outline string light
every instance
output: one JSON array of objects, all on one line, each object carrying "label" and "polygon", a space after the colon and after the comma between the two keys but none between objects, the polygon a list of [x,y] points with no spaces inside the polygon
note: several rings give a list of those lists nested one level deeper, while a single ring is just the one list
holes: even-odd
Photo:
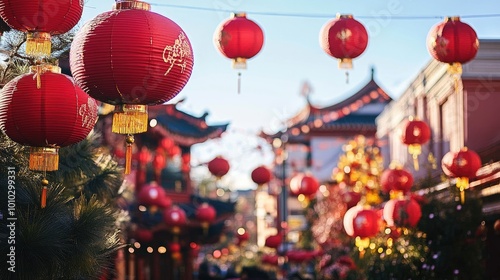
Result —
[{"label": "string light", "polygon": [[[255,15],[271,16],[288,17],[315,18],[332,18],[336,17],[336,14],[320,14],[298,13],[287,13],[269,12],[247,11],[247,13]],[[234,12],[234,9],[222,9],[202,7],[189,6],[158,3],[150,3],[151,6],[167,7],[172,8],[195,10],[203,11],[231,13]],[[413,16],[396,16],[392,15],[390,19],[403,20],[417,20],[440,19],[445,19],[446,16],[435,15],[425,16],[421,15]],[[500,14],[478,14],[474,15],[460,15],[461,18],[485,18],[500,17]],[[370,16],[356,15],[356,18],[365,19],[377,19],[381,16]]]}]

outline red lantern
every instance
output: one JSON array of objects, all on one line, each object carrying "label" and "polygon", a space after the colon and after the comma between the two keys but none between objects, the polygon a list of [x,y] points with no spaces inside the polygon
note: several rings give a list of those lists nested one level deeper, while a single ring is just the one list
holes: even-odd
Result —
[{"label": "red lantern", "polygon": [[383,217],[389,227],[397,226],[400,227],[416,227],[422,215],[421,208],[417,201],[413,199],[406,200],[404,199],[390,199],[385,205],[383,211]]},{"label": "red lantern", "polygon": [[276,249],[281,245],[282,241],[282,236],[279,234],[275,235],[273,235],[266,238],[265,242],[265,246],[267,247]]},{"label": "red lantern", "polygon": [[291,179],[290,184],[290,189],[292,194],[295,195],[299,195],[301,194],[305,196],[305,197],[309,197],[315,194],[319,188],[319,182],[314,177],[307,175],[302,174],[298,174]]},{"label": "red lantern", "polygon": [[173,242],[169,244],[169,249],[171,253],[172,259],[175,261],[179,261],[181,258],[181,245],[177,242]]},{"label": "red lantern", "polygon": [[380,179],[382,190],[386,193],[390,193],[391,191],[402,192],[403,194],[409,192],[413,184],[414,180],[412,174],[406,170],[401,168],[394,168],[396,169],[390,168],[392,169],[386,169],[382,174]]},{"label": "red lantern", "polygon": [[401,140],[404,144],[408,145],[408,152],[413,156],[414,166],[415,170],[419,170],[418,157],[421,153],[421,145],[427,143],[430,139],[431,131],[428,125],[423,121],[415,119],[411,117],[404,123],[403,130],[401,136]]},{"label": "red lantern", "polygon": [[148,229],[141,228],[137,228],[135,231],[134,236],[137,241],[144,242],[149,242],[153,241],[154,236],[152,231]]},{"label": "red lantern", "polygon": [[237,234],[237,238],[238,240],[237,244],[240,245],[244,242],[248,241],[250,237],[249,233],[246,231],[241,232],[241,234],[238,230]]},{"label": "red lantern", "polygon": [[342,192],[342,200],[346,205],[347,209],[349,209],[357,205],[361,200],[361,193],[352,191]]},{"label": "red lantern", "polygon": [[7,24],[12,28],[27,33],[26,53],[30,55],[43,56],[49,56],[51,52],[51,35],[62,34],[71,30],[78,22],[82,15],[84,2],[80,0],[59,1],[61,0],[0,0],[0,15]]},{"label": "red lantern", "polygon": [[138,160],[141,166],[145,166],[146,164],[150,162],[151,156],[151,154],[147,147],[142,147],[138,155]]},{"label": "red lantern", "polygon": [[462,72],[462,68],[461,65],[470,61],[476,56],[479,46],[479,41],[476,33],[473,28],[469,25],[460,21],[460,17],[456,16],[452,17],[446,17],[444,21],[434,26],[430,31],[428,35],[428,49],[433,58],[441,62],[450,64],[450,72],[458,74]]},{"label": "red lantern", "polygon": [[358,236],[361,238],[366,238],[375,236],[379,232],[380,228],[380,218],[378,214],[375,210],[367,209],[363,209],[357,213],[353,220],[353,224],[354,236]]},{"label": "red lantern", "polygon": [[271,255],[265,254],[262,257],[261,262],[267,264],[277,266],[279,262],[278,263],[279,257],[279,256],[275,254]]},{"label": "red lantern", "polygon": [[166,160],[164,156],[162,154],[156,153],[153,160],[152,164],[155,172],[156,179],[160,184],[161,180],[161,174],[162,170],[166,167]]},{"label": "red lantern", "polygon": [[259,186],[261,186],[269,182],[271,179],[272,174],[271,173],[269,169],[263,166],[260,166],[258,167],[252,171],[251,176],[252,180]]},{"label": "red lantern", "polygon": [[[44,65],[32,67],[32,73],[21,75],[12,80],[4,86],[0,95],[0,128],[14,141],[23,145],[31,146],[29,168],[38,171],[53,171],[58,169],[59,158],[58,151],[60,147],[68,146],[83,140],[92,130],[97,119],[97,105],[95,100],[91,98],[76,85],[70,77],[60,73],[60,67]],[[41,201],[41,206],[45,208],[48,181],[44,179],[42,183],[43,187]]]},{"label": "red lantern", "polygon": [[344,69],[352,69],[352,59],[357,57],[365,51],[368,43],[368,34],[364,26],[358,21],[354,19],[352,15],[342,15],[338,14],[336,18],[326,23],[321,30],[320,35],[320,44],[323,50],[329,55],[338,59],[339,63],[339,68]]},{"label": "red lantern", "polygon": [[208,168],[212,175],[217,176],[215,177],[220,178],[223,176],[227,174],[230,168],[229,162],[227,160],[220,156],[219,156],[211,160],[208,164]]},{"label": "red lantern", "polygon": [[163,216],[165,222],[167,226],[172,227],[172,233],[177,234],[181,233],[180,232],[180,227],[184,226],[185,225],[187,220],[185,211],[180,208],[177,206],[173,206],[173,207],[166,209]]},{"label": "red lantern", "polygon": [[482,164],[480,157],[477,153],[465,147],[458,152],[449,152],[443,157],[441,165],[444,173],[448,176],[457,178],[456,186],[460,191],[462,204],[464,201],[464,192],[469,186],[469,179],[476,177],[476,173]]},{"label": "red lantern", "polygon": [[151,12],[149,4],[141,1],[118,0],[114,10],[100,14],[88,23],[75,35],[70,52],[70,65],[73,76],[82,89],[95,98],[103,102],[115,105],[115,111],[113,118],[112,132],[123,134],[127,134],[127,158],[125,166],[125,174],[131,173],[131,147],[134,142],[133,134],[146,132],[148,124],[147,105],[154,105],[161,104],[175,97],[183,88],[189,79],[192,71],[193,63],[193,52],[189,41],[183,30],[175,23],[169,19],[159,14]]},{"label": "red lantern", "polygon": [[233,68],[240,69],[246,69],[246,60],[251,58],[258,54],[262,48],[264,40],[263,32],[259,25],[246,17],[246,13],[239,13],[235,14],[232,14],[231,18],[221,23],[216,29],[214,36],[214,43],[218,50],[225,56],[233,60]]},{"label": "red lantern", "polygon": [[155,209],[156,211],[156,207],[167,208],[171,207],[172,203],[171,199],[167,196],[165,191],[162,187],[155,183],[151,183],[142,187],[137,195],[137,200],[139,204],[146,206],[150,206],[154,212]]},{"label": "red lantern", "polygon": [[212,206],[207,203],[202,203],[197,209],[195,215],[196,219],[201,222],[202,226],[203,229],[205,234],[207,233],[210,223],[211,223],[215,220],[216,216],[216,211]]}]

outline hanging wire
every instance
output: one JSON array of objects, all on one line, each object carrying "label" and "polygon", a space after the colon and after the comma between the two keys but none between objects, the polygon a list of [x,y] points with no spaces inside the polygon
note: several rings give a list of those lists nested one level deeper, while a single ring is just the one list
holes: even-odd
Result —
[{"label": "hanging wire", "polygon": [[[248,11],[249,14],[269,16],[291,17],[314,18],[332,18],[336,17],[336,14],[320,14],[298,13],[288,13],[266,12]],[[158,3],[150,3],[150,5],[154,6],[175,8],[184,9],[217,12],[233,13],[235,10],[200,7],[189,6]],[[439,19],[443,19],[446,17],[444,16],[435,15],[431,16],[397,16],[393,15],[390,19],[403,20],[416,20]],[[477,15],[460,15],[461,18],[483,18],[500,17],[500,14],[481,14]],[[381,17],[376,15],[370,16],[357,15],[356,18],[363,19],[377,19]]]}]

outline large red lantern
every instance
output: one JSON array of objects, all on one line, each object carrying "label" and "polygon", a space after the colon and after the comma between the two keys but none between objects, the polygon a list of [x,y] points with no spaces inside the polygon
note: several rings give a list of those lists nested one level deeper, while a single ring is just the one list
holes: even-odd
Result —
[{"label": "large red lantern", "polygon": [[418,120],[411,117],[403,124],[403,130],[401,136],[401,140],[404,144],[408,145],[408,152],[412,155],[413,159],[414,165],[415,170],[419,170],[418,157],[421,153],[421,145],[426,143],[430,140],[431,132],[429,127],[425,121]]},{"label": "large red lantern", "polygon": [[410,191],[410,190],[413,185],[414,180],[412,174],[406,170],[402,168],[391,168],[385,170],[382,174],[380,180],[382,189],[385,193],[389,193],[392,191],[397,192],[401,192],[404,194]]},{"label": "large red lantern", "polygon": [[476,173],[482,164],[480,157],[477,153],[465,147],[458,152],[449,152],[443,157],[441,165],[444,173],[448,176],[457,178],[456,186],[459,188],[461,196],[461,202],[464,203],[464,192],[469,186],[469,179],[476,177]]},{"label": "large red lantern", "polygon": [[417,201],[413,199],[405,200],[407,199],[390,199],[385,205],[383,211],[383,217],[389,227],[397,226],[398,227],[415,227],[418,223],[422,215],[421,208]]},{"label": "large red lantern", "polygon": [[246,17],[246,13],[234,13],[231,17],[220,24],[216,29],[214,36],[214,43],[218,50],[225,56],[233,60],[233,68],[240,69],[246,69],[246,60],[251,58],[258,54],[262,48],[264,40],[264,35],[262,30],[258,24]]},{"label": "large red lantern", "polygon": [[268,236],[265,241],[265,246],[267,247],[276,249],[281,245],[282,241],[282,235],[280,234],[275,234],[277,235]]},{"label": "large red lantern", "polygon": [[451,73],[459,74],[463,71],[461,65],[470,61],[476,56],[479,46],[479,41],[476,33],[470,25],[460,21],[460,17],[455,16],[453,17],[446,17],[444,21],[434,26],[430,31],[428,35],[428,49],[433,58],[439,61],[450,65],[449,69]]},{"label": "large red lantern", "polygon": [[208,164],[208,168],[211,174],[215,176],[220,179],[223,176],[227,174],[230,168],[229,162],[224,158],[220,156],[218,156],[210,161]]},{"label": "large red lantern", "polygon": [[353,224],[354,236],[358,236],[361,238],[367,238],[375,236],[379,232],[380,228],[380,219],[379,215],[375,210],[369,209],[363,209],[357,213],[353,220]]},{"label": "large red lantern", "polygon": [[162,187],[157,184],[153,182],[153,183],[143,186],[137,194],[137,202],[142,205],[149,206],[152,211],[156,211],[157,207],[165,209],[171,207],[172,203],[171,199],[167,196],[165,191]]},{"label": "large red lantern", "polygon": [[259,186],[261,186],[267,183],[271,180],[272,175],[269,169],[264,166],[259,166],[252,171],[251,175],[252,181],[256,183]]},{"label": "large red lantern", "polygon": [[[44,65],[32,67],[32,73],[22,75],[17,77],[5,85],[0,96],[0,128],[14,141],[23,145],[31,146],[29,165],[29,169],[43,172],[57,170],[59,159],[58,151],[60,147],[68,146],[83,140],[93,128],[97,119],[97,105],[95,100],[91,98],[76,85],[71,77],[60,73],[60,67]],[[45,208],[46,188],[48,183],[44,178],[41,205]]]},{"label": "large red lantern", "polygon": [[315,194],[319,188],[319,183],[316,178],[312,176],[303,174],[298,174],[291,179],[290,184],[290,189],[292,194],[295,195],[304,195],[306,198],[311,196]]},{"label": "large red lantern", "polygon": [[207,203],[202,203],[197,209],[195,215],[196,219],[201,222],[201,224],[205,234],[207,234],[210,223],[212,223],[216,218],[216,211],[214,207]]},{"label": "large red lantern", "polygon": [[12,28],[27,33],[26,54],[37,56],[49,56],[51,53],[51,35],[63,34],[71,30],[78,22],[82,16],[84,0],[68,0],[64,1],[58,0],[0,0],[0,15],[5,22]]},{"label": "large red lantern", "polygon": [[320,44],[323,50],[329,55],[339,60],[339,68],[344,69],[352,69],[352,59],[361,55],[365,50],[368,44],[368,34],[364,26],[358,21],[354,19],[351,14],[343,15],[338,14],[336,18],[326,23],[321,30],[320,35]]},{"label": "large red lantern", "polygon": [[172,206],[172,207],[165,210],[163,214],[164,221],[166,225],[172,228],[172,233],[176,235],[180,233],[180,227],[184,226],[186,224],[187,220],[185,211],[183,210],[177,206]]},{"label": "large red lantern", "polygon": [[123,134],[127,134],[127,157],[125,174],[130,173],[131,147],[134,142],[133,134],[146,132],[148,124],[147,105],[154,105],[161,104],[173,98],[183,89],[190,77],[193,65],[193,52],[189,41],[185,33],[176,23],[161,15],[150,11],[150,6],[147,2],[128,0],[121,0],[116,3],[114,10],[100,14],[88,23],[75,35],[70,52],[70,65],[73,76],[82,89],[94,98],[103,102],[115,105],[115,111],[113,118],[112,132]]}]

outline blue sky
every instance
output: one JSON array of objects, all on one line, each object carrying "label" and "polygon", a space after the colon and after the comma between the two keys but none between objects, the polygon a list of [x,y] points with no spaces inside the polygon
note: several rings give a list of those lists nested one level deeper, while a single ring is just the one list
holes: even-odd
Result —
[{"label": "blue sky", "polygon": [[[431,59],[426,47],[426,40],[429,30],[448,16],[459,16],[474,28],[480,38],[500,38],[500,7],[497,1],[448,0],[444,1],[386,0],[371,1],[279,0],[151,0],[152,11],[166,16],[183,28],[193,46],[195,60],[192,76],[184,89],[171,103],[186,97],[180,108],[196,115],[209,111],[208,121],[213,124],[230,122],[230,133],[242,135],[255,135],[259,130],[272,131],[278,129],[281,120],[288,118],[306,104],[299,92],[303,81],[309,82],[313,90],[310,100],[317,106],[326,106],[342,100],[355,92],[369,80],[371,66],[376,68],[375,79],[395,100],[404,91],[415,76]],[[237,94],[237,71],[231,68],[231,62],[217,51],[213,43],[213,35],[216,27],[230,16],[230,11],[247,13],[247,17],[259,24],[264,32],[264,45],[260,53],[248,61],[248,69],[242,72],[241,94]],[[369,36],[368,46],[365,52],[353,61],[354,67],[350,72],[349,83],[345,83],[345,72],[337,68],[337,61],[322,50],[319,44],[319,32],[325,23],[335,17],[336,13],[351,14],[367,28]],[[255,139],[244,141],[247,145],[241,144],[242,138],[232,136],[222,146],[219,141],[207,144],[197,152],[200,162],[208,161],[216,154],[238,157],[246,156],[251,163],[239,168],[241,175],[261,162],[269,163],[269,157],[263,157],[260,152],[250,151],[257,145]],[[110,10],[115,1],[87,0],[82,21],[86,22],[98,14]],[[288,15],[307,14],[307,17],[273,15],[273,14]],[[240,154],[234,155],[235,146]]]}]

